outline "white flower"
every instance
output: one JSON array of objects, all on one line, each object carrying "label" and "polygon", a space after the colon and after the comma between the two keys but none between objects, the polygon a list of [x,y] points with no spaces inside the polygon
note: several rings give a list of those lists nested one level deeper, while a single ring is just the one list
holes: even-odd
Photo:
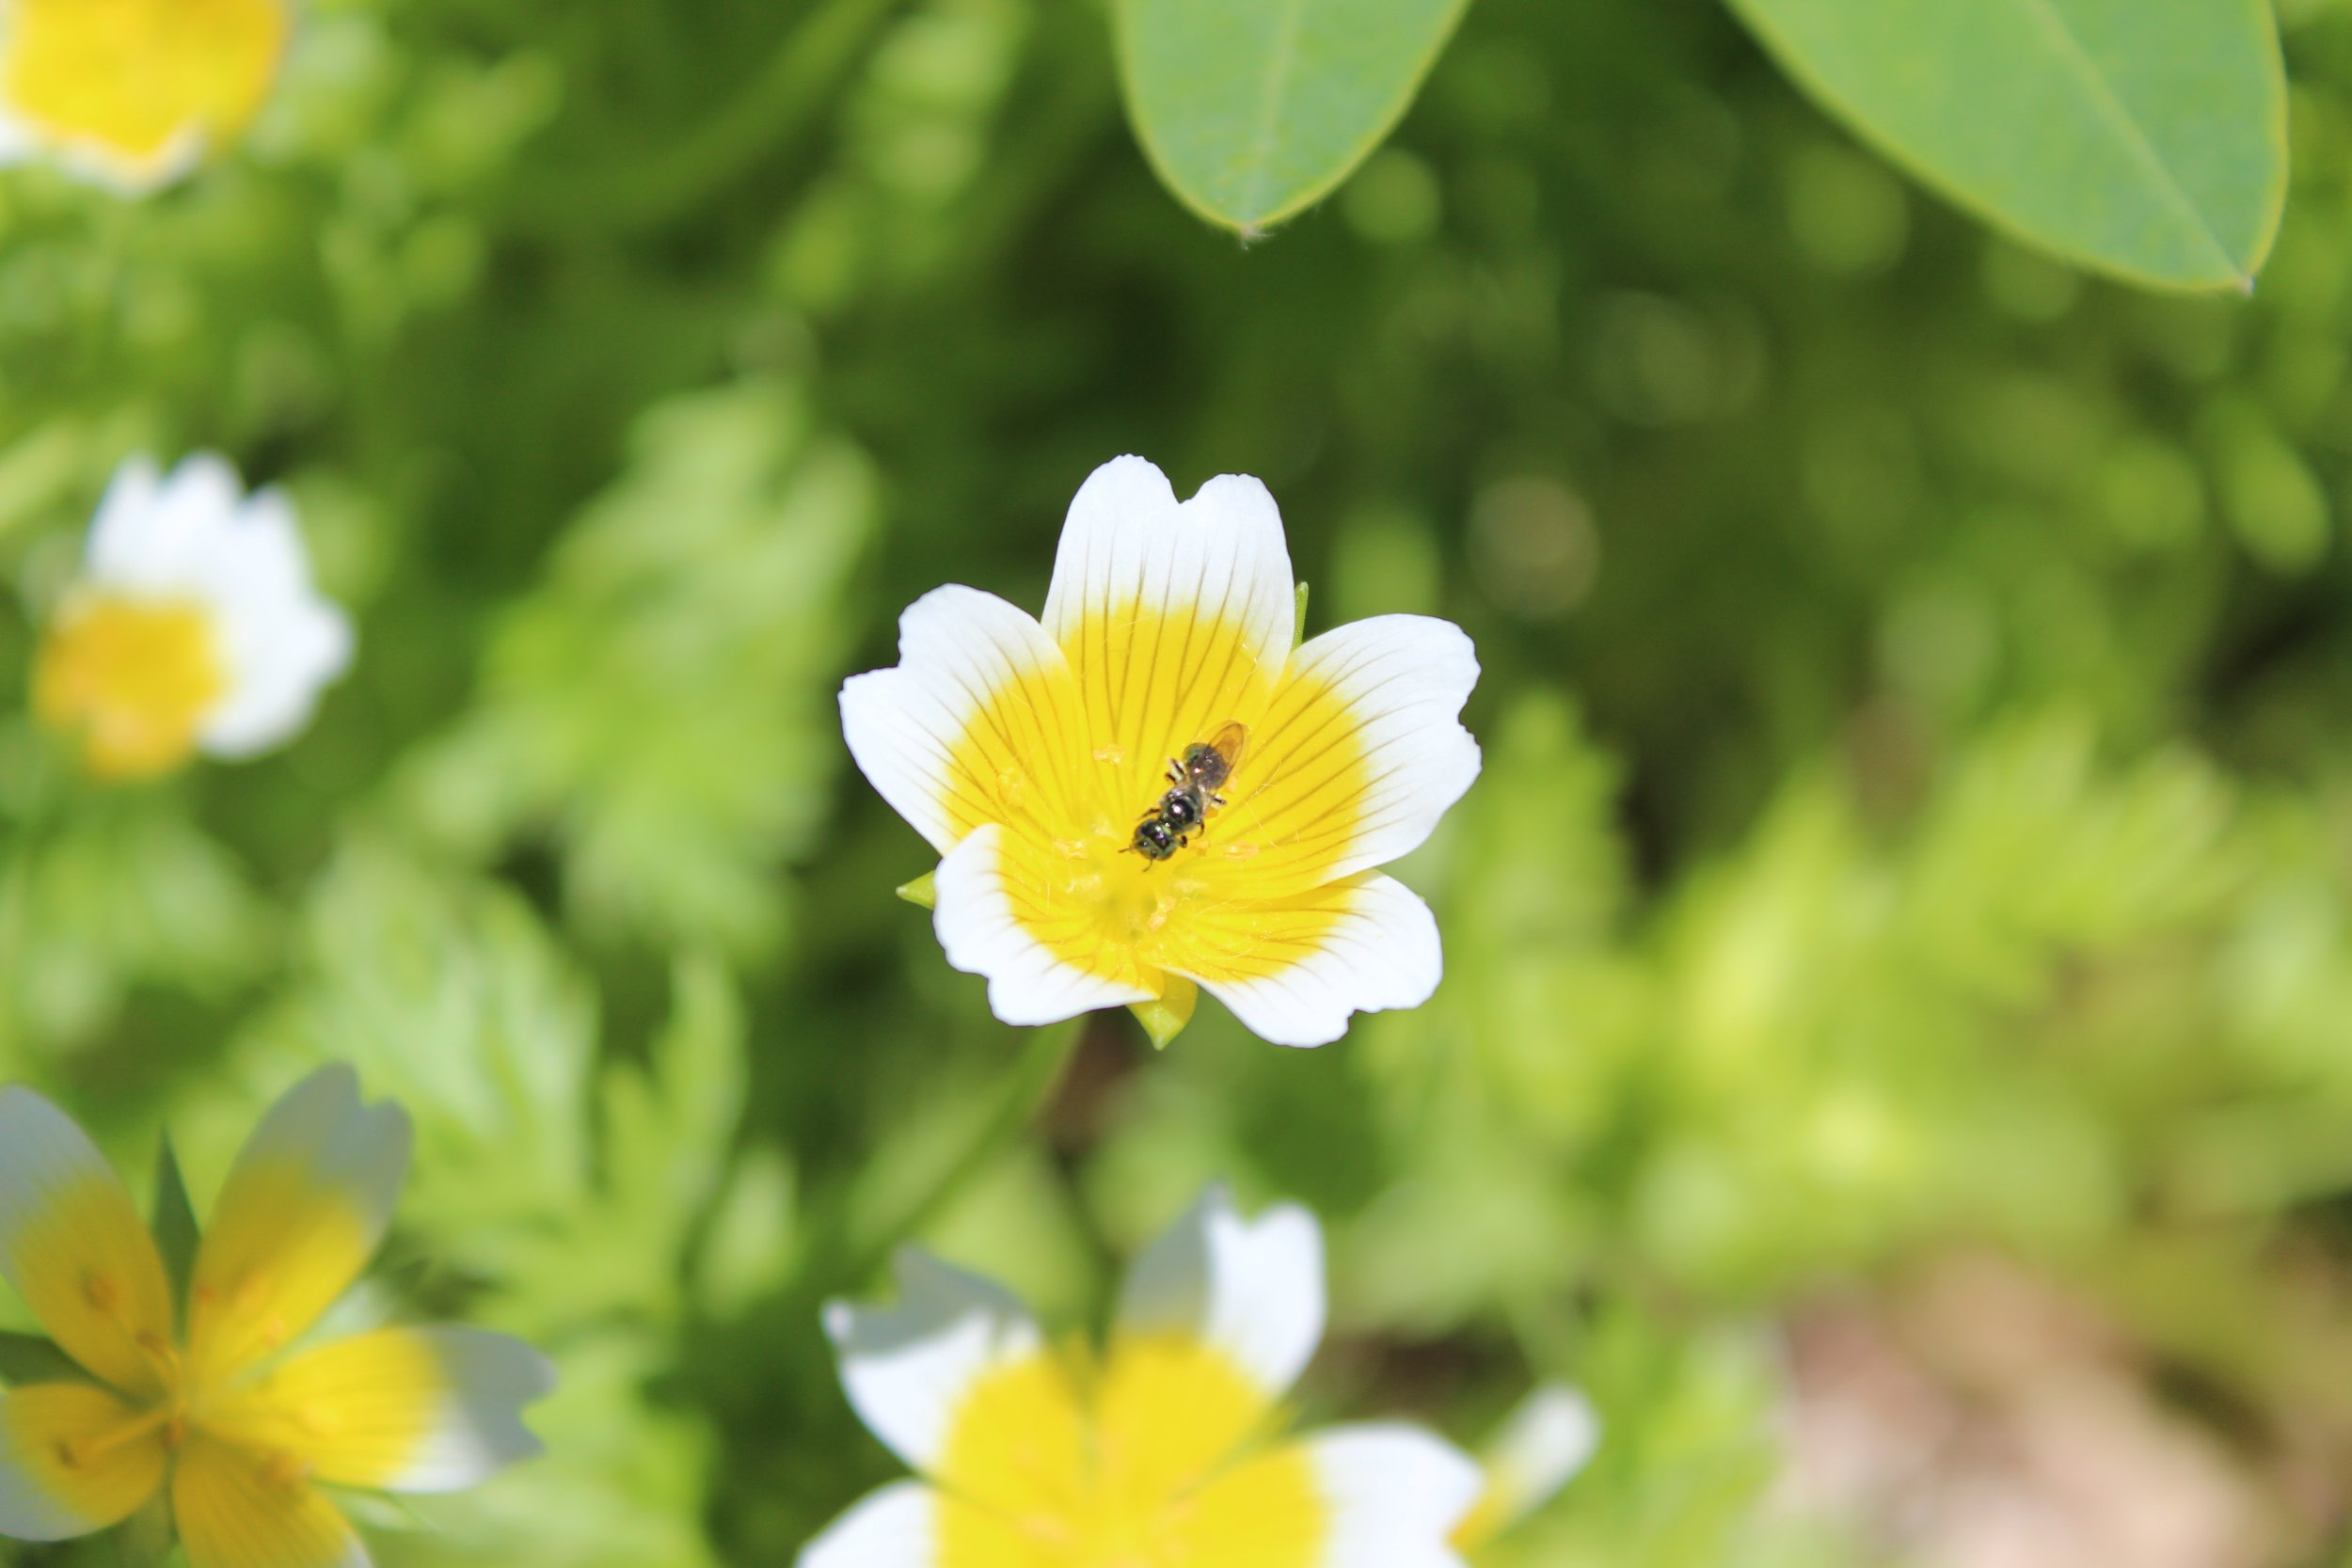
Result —
[{"label": "white flower", "polygon": [[1462,1568],[1448,1539],[1481,1491],[1479,1468],[1451,1445],[1412,1426],[1382,1422],[1289,1437],[1281,1430],[1279,1401],[1313,1353],[1324,1324],[1321,1232],[1306,1211],[1285,1206],[1246,1221],[1213,1191],[1136,1262],[1123,1291],[1112,1339],[1096,1365],[1057,1353],[1017,1301],[988,1281],[913,1253],[900,1261],[901,1305],[892,1309],[828,1308],[849,1397],[868,1427],[925,1479],[886,1486],[854,1507],[801,1554],[800,1568],[960,1568],[968,1564],[1149,1564],[1161,1568]]},{"label": "white flower", "polygon": [[196,750],[225,760],[251,756],[287,740],[308,722],[321,689],[347,668],[353,634],[343,610],[316,593],[292,506],[274,489],[246,496],[228,462],[208,454],[189,458],[165,478],[143,457],[122,464],[99,508],[88,536],[84,574],[68,591],[46,635],[35,671],[35,709],[44,723],[79,739],[90,772],[107,779],[147,778],[177,768]]},{"label": "white flower", "polygon": [[[1443,968],[1436,922],[1420,897],[1375,869],[1418,847],[1478,775],[1479,751],[1456,718],[1479,673],[1469,638],[1441,619],[1387,614],[1294,645],[1296,592],[1279,512],[1258,480],[1222,476],[1180,505],[1161,471],[1139,457],[1121,457],[1094,471],[1072,502],[1041,623],[994,595],[951,585],[924,596],[901,619],[898,666],[850,680],[840,695],[849,749],[877,791],[944,856],[935,876],[936,930],[952,966],[987,976],[992,1008],[1008,1023],[1041,1024],[1112,1005],[1151,1006],[1162,1041],[1189,1016],[1197,984],[1222,1001],[1256,1034],[1277,1043],[1314,1046],[1340,1037],[1352,1012],[1420,1006],[1433,992]],[[1169,788],[1168,761],[1234,733],[1247,738],[1203,824],[1165,860],[1134,851],[1138,820],[1152,816]]]},{"label": "white flower", "polygon": [[75,175],[130,193],[148,191],[176,179],[239,132],[257,112],[276,79],[292,23],[287,0],[0,0],[0,162],[49,157]]}]

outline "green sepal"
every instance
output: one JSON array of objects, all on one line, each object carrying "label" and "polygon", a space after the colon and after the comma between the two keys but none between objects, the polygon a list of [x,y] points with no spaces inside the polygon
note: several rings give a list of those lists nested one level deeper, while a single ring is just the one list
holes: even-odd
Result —
[{"label": "green sepal", "polygon": [[160,1490],[127,1519],[114,1536],[116,1558],[121,1568],[158,1568],[170,1555],[177,1542],[167,1491]]},{"label": "green sepal", "polygon": [[1198,1000],[1198,986],[1190,980],[1171,974],[1167,976],[1162,997],[1150,1002],[1133,1005],[1130,1009],[1148,1035],[1155,1050],[1163,1050],[1183,1032],[1192,1018]]},{"label": "green sepal", "polygon": [[380,1493],[338,1493],[336,1503],[349,1518],[373,1531],[392,1533],[418,1533],[430,1531],[434,1527],[414,1506],[402,1497]]},{"label": "green sepal", "polygon": [[896,895],[905,901],[928,910],[935,908],[935,872],[930,872],[895,889]]},{"label": "green sepal", "polygon": [[1295,614],[1294,645],[1304,641],[1310,596],[1310,585],[1303,581],[1296,584],[1295,598]]},{"label": "green sepal", "polygon": [[151,1227],[165,1268],[172,1297],[183,1318],[201,1234],[168,1133],[161,1138],[156,1168]]},{"label": "green sepal", "polygon": [[0,1386],[23,1386],[44,1383],[89,1381],[87,1373],[52,1341],[38,1335],[0,1332]]}]

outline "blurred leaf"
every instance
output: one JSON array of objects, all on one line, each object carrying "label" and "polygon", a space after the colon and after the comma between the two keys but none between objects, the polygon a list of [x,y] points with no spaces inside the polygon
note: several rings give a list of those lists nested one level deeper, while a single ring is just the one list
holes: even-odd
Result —
[{"label": "blurred leaf", "polygon": [[1374,150],[1404,113],[1461,15],[1467,0],[1118,0],[1118,24],[1122,79],[1136,132],[1161,180],[1187,205],[1209,219],[1249,234],[1288,216],[1328,194]]},{"label": "blurred leaf", "polygon": [[672,402],[643,418],[629,471],[584,513],[558,549],[546,582],[507,615],[489,656],[483,699],[457,729],[413,762],[409,797],[441,837],[485,857],[522,833],[550,832],[563,848],[570,907],[598,931],[746,956],[774,944],[782,927],[781,866],[820,822],[838,750],[832,684],[845,634],[838,613],[840,586],[872,529],[874,476],[857,450],[818,429],[803,394],[787,384],[755,380]]},{"label": "blurred leaf", "polygon": [[110,1021],[137,983],[170,983],[199,995],[217,996],[252,976],[267,953],[274,922],[236,858],[190,820],[183,804],[167,792],[116,796],[85,792],[68,804],[66,816],[29,843],[21,889],[22,925],[0,1002],[24,1021],[33,1039],[53,1045],[77,1043]]},{"label": "blurred leaf", "polygon": [[1796,79],[1825,106],[1928,183],[2002,227],[2074,261],[2142,283],[2182,288],[2245,287],[2265,261],[2278,228],[2286,192],[2285,83],[2268,0],[1733,0],[1734,7]]}]

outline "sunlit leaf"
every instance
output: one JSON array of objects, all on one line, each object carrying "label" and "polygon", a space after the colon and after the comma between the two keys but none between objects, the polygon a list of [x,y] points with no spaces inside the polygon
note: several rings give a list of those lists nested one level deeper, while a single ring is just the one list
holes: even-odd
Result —
[{"label": "sunlit leaf", "polygon": [[1122,0],[1118,9],[1121,71],[1131,119],[1156,172],[1181,199],[1206,217],[1248,233],[1284,218],[1328,194],[1379,144],[1405,111],[1465,8],[1466,0]]},{"label": "sunlit leaf", "polygon": [[1823,105],[1928,183],[2008,230],[2080,263],[2143,283],[2184,288],[2244,287],[2266,258],[2281,214],[2286,178],[2285,90],[2274,20],[2264,0],[1733,0],[1735,8],[1788,70]]}]

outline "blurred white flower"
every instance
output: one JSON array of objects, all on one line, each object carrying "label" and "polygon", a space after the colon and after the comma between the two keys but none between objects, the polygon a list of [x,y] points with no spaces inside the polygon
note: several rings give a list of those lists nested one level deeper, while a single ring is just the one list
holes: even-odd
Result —
[{"label": "blurred white flower", "polygon": [[108,780],[146,778],[174,769],[198,751],[223,760],[248,757],[286,741],[307,724],[321,689],[348,667],[354,638],[345,612],[316,592],[292,505],[275,489],[246,496],[228,462],[207,453],[189,458],[166,477],[146,458],[130,459],[117,473],[91,525],[83,575],[69,588],[46,634],[34,672],[34,711],[46,725],[79,741],[88,771]]},{"label": "blurred white flower", "polygon": [[277,77],[292,24],[287,0],[0,0],[0,162],[48,158],[78,176],[131,194],[151,190],[181,176],[241,131],[261,107]]},{"label": "blurred white flower", "polygon": [[1574,1389],[1556,1384],[1540,1386],[1520,1403],[1482,1453],[1486,1487],[1469,1516],[1456,1528],[1453,1540],[1467,1555],[1519,1521],[1557,1495],[1589,1463],[1601,1436],[1599,1420],[1589,1401]]},{"label": "blurred white flower", "polygon": [[802,1554],[799,1568],[954,1568],[961,1564],[1149,1564],[1170,1568],[1462,1568],[1448,1537],[1472,1507],[1482,1486],[1478,1466],[1451,1445],[1413,1426],[1390,1423],[1340,1427],[1295,1437],[1283,1434],[1280,1402],[1321,1339],[1325,1304],[1321,1231],[1311,1213],[1291,1205],[1245,1220],[1213,1190],[1137,1261],[1125,1285],[1110,1343],[1099,1359],[1055,1349],[1015,1299],[990,1282],[914,1253],[900,1262],[901,1305],[882,1310],[835,1304],[827,1313],[850,1399],[869,1428],[925,1479],[888,1485],[855,1506]]}]

